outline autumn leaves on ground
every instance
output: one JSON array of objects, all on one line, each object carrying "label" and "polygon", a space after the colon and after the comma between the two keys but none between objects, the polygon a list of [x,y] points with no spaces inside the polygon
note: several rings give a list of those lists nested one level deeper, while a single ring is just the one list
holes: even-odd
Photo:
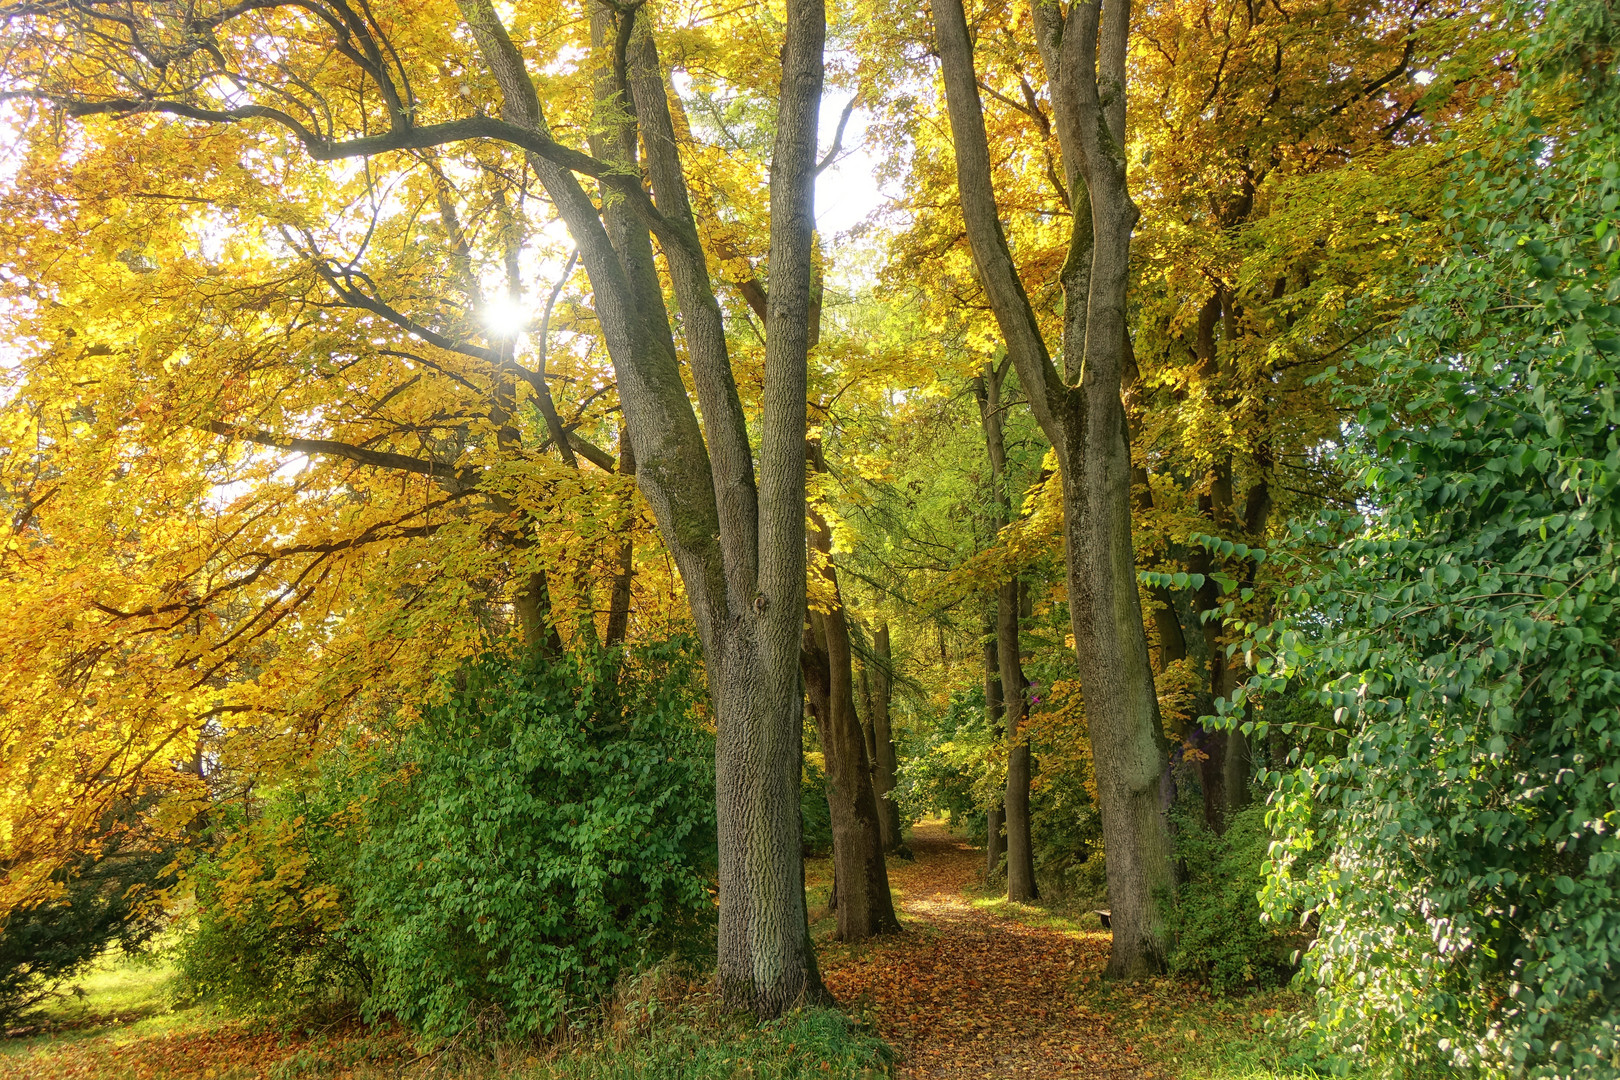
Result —
[{"label": "autumn leaves on ground", "polygon": [[[914,1080],[1089,1077],[1146,1080],[1207,1076],[1195,1055],[1188,1065],[1176,1060],[1210,1036],[1186,1017],[1190,1008],[1218,1019],[1222,1033],[1244,1039],[1246,1023],[1234,1017],[1241,1004],[1218,1007],[1192,987],[1168,982],[1109,995],[1097,981],[1107,959],[1109,938],[1093,917],[1074,921],[1033,906],[1010,906],[985,893],[981,852],[937,822],[924,821],[909,836],[915,860],[895,860],[892,877],[905,932],[856,946],[823,942],[823,975],[846,1012],[893,1047],[892,1076]],[[359,1079],[445,1075],[569,1076],[568,1061],[582,1046],[576,1039],[553,1039],[491,1056],[419,1053],[409,1038],[392,1028],[368,1029],[349,1018],[255,1024],[198,1007],[169,1013],[162,969],[132,973],[113,967],[121,982],[134,981],[137,998],[121,1006],[94,985],[85,1003],[56,1009],[57,1031],[0,1042],[0,1080],[131,1078],[162,1080],[240,1080],[310,1076]],[[697,1029],[681,1028],[695,1055],[724,1040],[729,1028],[701,1007]],[[707,999],[708,987],[674,980],[660,994]],[[805,1045],[803,1076],[829,1075],[814,1058],[818,1047]],[[1257,1037],[1263,1018],[1252,1017],[1246,1033]],[[609,1032],[626,1024],[621,1015],[603,1025]],[[681,1001],[665,1001],[680,1015]]]},{"label": "autumn leaves on ground", "polygon": [[891,872],[908,932],[855,950],[838,950],[827,955],[825,979],[833,994],[852,1003],[869,1004],[878,1031],[903,1054],[903,1075],[927,1080],[984,1077],[1150,1076],[1154,1074],[1110,1020],[1086,1009],[1075,992],[1077,983],[1101,970],[1107,959],[1109,935],[1103,931],[1079,932],[1038,925],[973,901],[983,853],[972,849],[935,823],[918,826],[910,843],[917,859],[909,864],[897,861]]}]

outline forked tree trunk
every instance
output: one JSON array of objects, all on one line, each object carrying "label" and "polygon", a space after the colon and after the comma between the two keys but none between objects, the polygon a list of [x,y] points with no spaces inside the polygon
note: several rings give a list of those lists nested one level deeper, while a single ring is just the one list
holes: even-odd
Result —
[{"label": "forked tree trunk", "polygon": [[[613,9],[613,80],[598,80],[605,115],[615,119],[615,167],[636,172],[638,146],[646,150],[645,172],[657,203],[654,214],[633,174],[602,173],[613,194],[600,208],[556,155],[529,148],[528,160],[569,229],[589,278],[636,460],[637,480],[681,575],[704,651],[706,675],[717,724],[716,774],[720,893],[717,975],[722,1001],[769,1017],[800,1003],[825,999],[809,937],[804,901],[798,802],[803,690],[798,662],[805,596],[804,453],[813,189],[825,26],[823,0],[789,0],[771,175],[770,280],[757,482],[749,437],[677,150],[657,47],[635,7]],[[457,0],[487,68],[503,92],[502,121],[543,138],[549,134],[535,85],[490,0]],[[701,430],[687,391],[646,236],[655,227],[681,312],[687,364],[704,418]]]},{"label": "forked tree trunk", "polygon": [[[484,71],[502,95],[500,118],[479,114],[438,124],[417,119],[463,111],[461,102],[418,102],[376,19],[337,3],[299,33],[328,35],[328,61],[350,66],[359,117],[386,102],[387,130],[321,137],[276,108],[255,107],[259,119],[291,127],[319,161],[488,139],[522,153],[576,245],[591,285],[594,312],[614,370],[622,413],[638,463],[637,479],[684,585],[699,636],[718,730],[716,758],[720,893],[718,973],[723,1002],[772,1016],[797,1003],[824,998],[805,919],[798,808],[802,691],[798,662],[805,596],[804,457],[813,195],[826,28],[824,0],[787,0],[770,183],[770,283],[757,456],[730,366],[724,328],[687,190],[657,51],[639,3],[595,5],[599,42],[613,54],[597,68],[598,113],[586,127],[602,133],[600,158],[552,139],[537,86],[492,0],[456,0]],[[686,354],[678,356],[648,233],[656,234],[680,312]],[[519,599],[519,619],[543,642],[540,581],[531,580]],[[150,14],[116,20],[131,37],[105,36],[107,48],[140,50],[137,22]],[[514,401],[502,386],[489,419],[506,440]],[[489,358],[498,380],[514,375],[508,353]],[[221,24],[264,6],[248,3],[215,14]],[[579,177],[595,177],[606,197],[594,199]],[[244,96],[261,90],[284,106],[275,86],[241,87]],[[688,375],[703,416],[701,427],[687,388]]]},{"label": "forked tree trunk", "polygon": [[1033,412],[1057,453],[1062,481],[1068,592],[1078,665],[1097,775],[1112,913],[1113,945],[1108,974],[1133,979],[1162,969],[1167,931],[1160,898],[1174,886],[1173,855],[1166,813],[1167,760],[1141,612],[1130,533],[1131,462],[1121,392],[1126,363],[1126,298],[1130,236],[1138,214],[1126,187],[1124,140],[1129,3],[1110,5],[1105,23],[1095,0],[1074,3],[1065,12],[1056,0],[1035,0],[1036,39],[1045,66],[1074,213],[1071,245],[1062,276],[1065,298],[1062,376],[1052,360],[1008,248],[991,183],[991,166],[969,32],[961,0],[933,0],[933,9],[955,149],[961,208],[978,275]]}]

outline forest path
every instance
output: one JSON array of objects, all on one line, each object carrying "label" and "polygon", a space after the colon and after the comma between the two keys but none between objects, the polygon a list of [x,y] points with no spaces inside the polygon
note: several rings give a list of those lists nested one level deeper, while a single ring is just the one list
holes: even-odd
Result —
[{"label": "forest path", "polygon": [[1130,1047],[1117,1019],[1086,1009],[1072,989],[1082,975],[1100,975],[1108,957],[1109,935],[1104,931],[1077,931],[1055,925],[1036,907],[1018,907],[1019,919],[1002,913],[1009,906],[977,899],[970,893],[979,882],[983,855],[937,823],[921,823],[909,839],[916,861],[890,860],[889,872],[907,932],[850,948],[834,946],[823,950],[824,979],[831,992],[846,1005],[869,1007],[878,1030],[903,1056],[897,1075],[907,1080],[980,1080],[984,1078],[1106,1077],[1110,1080],[1149,1080],[1155,1073]]}]

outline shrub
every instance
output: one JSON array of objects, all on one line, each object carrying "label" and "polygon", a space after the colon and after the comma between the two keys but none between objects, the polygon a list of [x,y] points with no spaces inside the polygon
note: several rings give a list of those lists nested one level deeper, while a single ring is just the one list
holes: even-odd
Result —
[{"label": "shrub", "polygon": [[1259,895],[1265,883],[1270,834],[1263,804],[1232,812],[1223,833],[1214,833],[1204,822],[1201,808],[1177,807],[1173,813],[1181,878],[1171,910],[1175,944],[1169,959],[1172,973],[1193,976],[1222,994],[1243,988],[1266,988],[1281,985],[1294,970],[1293,956],[1305,943],[1294,925],[1263,921]]},{"label": "shrub", "polygon": [[311,776],[292,779],[272,789],[257,805],[257,816],[249,819],[239,807],[217,807],[209,831],[224,838],[187,868],[184,879],[195,906],[195,917],[180,935],[176,957],[183,996],[211,1000],[243,1012],[272,1013],[358,1001],[369,983],[369,972],[355,945],[351,873],[361,840],[357,806],[371,760],[365,755],[337,751]]},{"label": "shrub", "polygon": [[[1301,753],[1271,778],[1281,834],[1270,894],[1320,913],[1321,931],[1304,964],[1317,989],[1316,1033],[1344,1069],[1370,1060],[1386,1073],[1530,1078],[1613,1077],[1620,1060],[1620,846],[1616,839],[1620,698],[1620,345],[1615,311],[1620,295],[1620,19],[1605,0],[1560,0],[1519,10],[1536,28],[1517,43],[1516,78],[1482,147],[1462,152],[1444,213],[1453,227],[1449,257],[1426,272],[1417,304],[1363,360],[1377,372],[1349,434],[1369,515],[1308,537],[1330,549],[1287,599],[1293,618],[1253,633],[1256,672],[1245,695],[1300,679],[1333,714],[1332,747]],[[1315,868],[1300,868],[1296,854],[1327,846],[1329,857]],[[1241,722],[1262,737],[1269,721],[1263,711]]]},{"label": "shrub", "polygon": [[898,799],[903,819],[914,820],[935,812],[946,812],[953,827],[967,824],[970,835],[982,841],[986,833],[985,806],[999,798],[1004,778],[994,759],[992,734],[987,720],[983,687],[976,685],[968,690],[953,692],[946,713],[923,733],[912,735],[901,748],[899,774],[894,797]]},{"label": "shrub", "polygon": [[712,914],[708,885],[714,856],[712,740],[694,721],[691,668],[674,649],[642,660],[635,677],[615,682],[610,657],[570,657],[547,663],[516,664],[491,656],[469,667],[459,688],[402,737],[383,762],[354,876],[357,946],[377,974],[365,1011],[391,1014],[435,1040],[476,1027],[491,1034],[518,1036],[554,1028],[570,1010],[597,1000],[620,978]]},{"label": "shrub", "polygon": [[467,667],[419,722],[328,753],[310,774],[285,781],[253,805],[255,818],[215,816],[221,842],[185,872],[197,915],[180,943],[179,965],[190,992],[248,1011],[275,1012],[357,1001],[368,1015],[392,1014],[434,1042],[470,1030],[486,1035],[519,1036],[555,1027],[569,1011],[595,1002],[622,976],[673,948],[693,945],[712,912],[709,887],[714,863],[712,740],[695,714],[702,683],[688,650],[679,642],[645,650],[523,663],[492,654]]}]

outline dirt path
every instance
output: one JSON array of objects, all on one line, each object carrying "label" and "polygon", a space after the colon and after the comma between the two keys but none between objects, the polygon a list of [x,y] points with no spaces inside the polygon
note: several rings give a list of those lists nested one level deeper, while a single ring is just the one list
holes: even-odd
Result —
[{"label": "dirt path", "polygon": [[1047,1077],[1095,1077],[1110,1080],[1149,1080],[1152,1076],[1114,1020],[1080,1006],[1070,988],[1083,975],[1101,973],[1110,943],[1106,932],[1076,932],[1020,922],[974,903],[967,891],[977,880],[982,855],[938,824],[921,824],[910,839],[916,862],[891,861],[890,872],[907,933],[868,945],[827,950],[823,960],[826,984],[842,1002],[870,1007],[880,1033],[904,1055],[899,1075],[909,1080]]}]

